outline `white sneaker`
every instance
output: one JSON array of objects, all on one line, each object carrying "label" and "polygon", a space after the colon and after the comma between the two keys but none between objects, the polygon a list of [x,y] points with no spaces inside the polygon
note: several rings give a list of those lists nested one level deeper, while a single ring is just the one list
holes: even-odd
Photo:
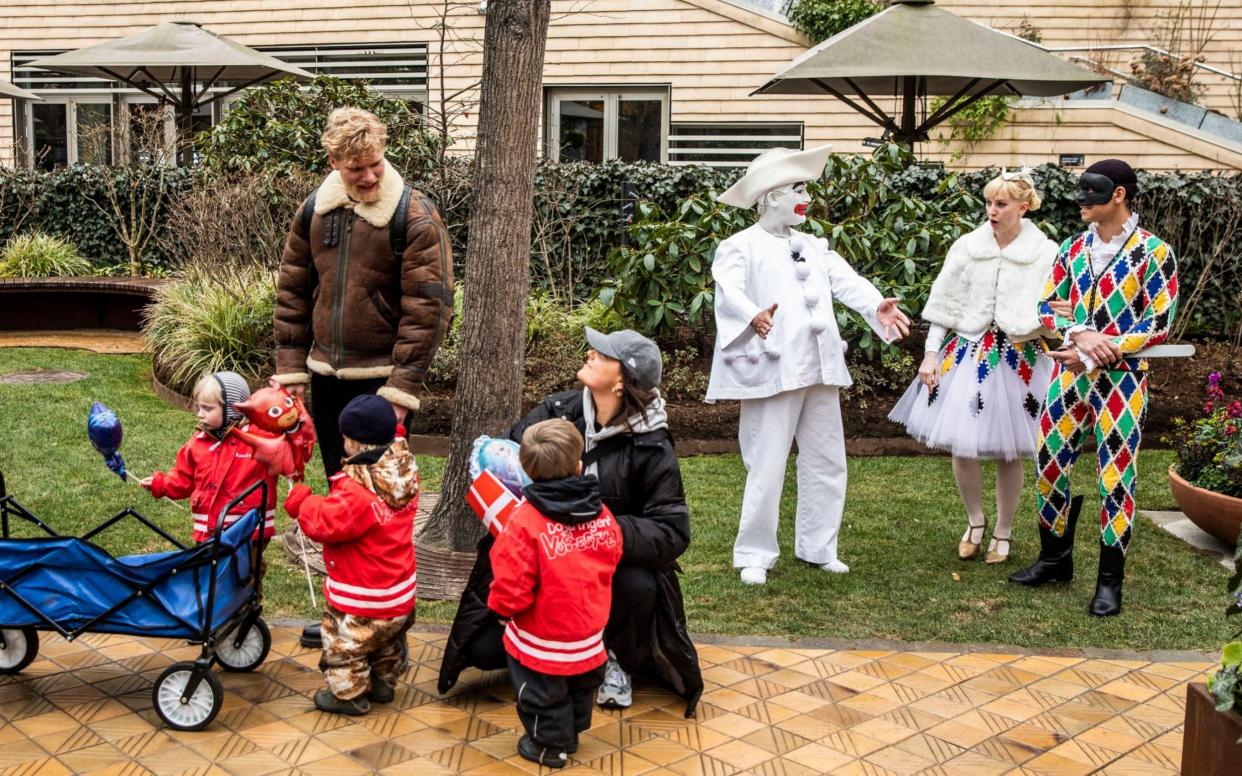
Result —
[{"label": "white sneaker", "polygon": [[742,583],[749,585],[764,585],[766,582],[766,569],[759,567],[746,567],[741,569],[740,576]]},{"label": "white sneaker", "polygon": [[849,567],[839,560],[835,559],[823,564],[820,564],[819,568],[832,573],[841,574],[849,573]]},{"label": "white sneaker", "polygon": [[597,704],[602,707],[621,708],[627,708],[632,705],[632,684],[629,676],[616,660],[615,654],[609,649],[604,679],[597,692]]}]

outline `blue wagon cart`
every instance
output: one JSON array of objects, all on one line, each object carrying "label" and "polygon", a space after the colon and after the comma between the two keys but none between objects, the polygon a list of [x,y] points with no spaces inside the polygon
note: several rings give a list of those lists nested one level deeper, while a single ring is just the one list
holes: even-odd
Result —
[{"label": "blue wagon cart", "polygon": [[[271,647],[271,633],[261,617],[261,576],[257,573],[266,541],[261,534],[262,510],[253,510],[225,528],[224,515],[258,488],[266,505],[268,484],[260,479],[223,509],[212,539],[188,548],[132,508],[123,510],[80,537],[62,536],[9,495],[0,472],[0,674],[18,674],[38,656],[38,631],[53,631],[71,641],[85,633],[107,633],[188,640],[202,647],[198,659],[173,663],[156,680],[152,691],[155,712],[168,726],[180,730],[200,730],[212,722],[220,709],[224,689],[211,667],[214,662],[226,671],[251,672],[263,662]],[[91,540],[126,518],[132,518],[178,549],[160,553],[114,557]],[[32,538],[12,537],[11,530],[16,520],[28,523],[45,534]]]}]

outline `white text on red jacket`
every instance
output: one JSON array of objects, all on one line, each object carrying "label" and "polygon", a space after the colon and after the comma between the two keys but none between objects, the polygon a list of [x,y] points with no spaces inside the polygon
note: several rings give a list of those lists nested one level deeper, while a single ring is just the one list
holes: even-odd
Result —
[{"label": "white text on red jacket", "polygon": [[539,543],[550,561],[571,553],[598,549],[602,547],[615,547],[617,540],[615,534],[608,530],[612,524],[612,517],[605,515],[575,526],[569,526],[551,521],[547,522],[544,529],[539,535]]}]

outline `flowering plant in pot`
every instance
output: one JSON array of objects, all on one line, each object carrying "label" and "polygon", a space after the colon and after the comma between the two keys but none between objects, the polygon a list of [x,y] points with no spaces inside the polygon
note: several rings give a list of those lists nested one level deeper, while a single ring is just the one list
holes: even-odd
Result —
[{"label": "flowering plant in pot", "polygon": [[1198,487],[1235,498],[1242,498],[1242,400],[1230,399],[1221,386],[1220,372],[1212,372],[1208,378],[1203,416],[1189,423],[1179,418],[1174,421],[1174,435],[1172,439],[1177,455],[1177,472],[1184,480]]},{"label": "flowering plant in pot", "polygon": [[1242,401],[1227,395],[1221,384],[1220,372],[1213,372],[1208,379],[1202,416],[1192,421],[1176,418],[1172,434],[1165,439],[1175,450],[1178,462],[1169,470],[1170,486],[1174,499],[1190,520],[1228,545],[1234,544],[1242,523]]}]

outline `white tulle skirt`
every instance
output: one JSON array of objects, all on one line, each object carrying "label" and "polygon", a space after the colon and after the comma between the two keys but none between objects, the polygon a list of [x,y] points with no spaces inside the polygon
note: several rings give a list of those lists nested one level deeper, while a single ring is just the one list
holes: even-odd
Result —
[{"label": "white tulle skirt", "polygon": [[889,419],[903,425],[911,436],[927,446],[964,458],[1012,460],[1035,457],[1039,436],[1038,420],[1051,375],[1052,363],[1035,341],[1012,344],[1003,332],[991,328],[975,343],[951,332],[940,350],[940,382],[931,392],[916,378],[889,414]]}]

